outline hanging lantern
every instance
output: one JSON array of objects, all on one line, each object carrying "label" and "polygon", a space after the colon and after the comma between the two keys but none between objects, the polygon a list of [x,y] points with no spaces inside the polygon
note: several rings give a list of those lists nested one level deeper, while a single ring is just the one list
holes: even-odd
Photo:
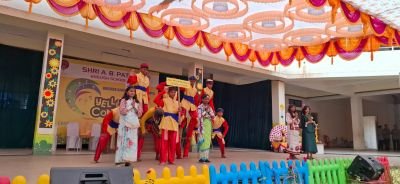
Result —
[{"label": "hanging lantern", "polygon": [[162,21],[167,24],[171,26],[175,26],[185,28],[197,30],[203,30],[209,27],[209,21],[207,17],[203,14],[194,13],[192,10],[180,8],[175,8],[173,9],[168,9],[162,12],[161,17]]},{"label": "hanging lantern", "polygon": [[251,31],[243,27],[242,25],[238,24],[230,24],[226,25],[223,25],[215,27],[210,30],[210,33],[216,36],[216,39],[218,39],[222,41],[233,43],[237,43],[237,42],[241,43],[246,42],[251,40],[252,36]]},{"label": "hanging lantern", "polygon": [[253,40],[249,42],[249,46],[253,49],[259,51],[273,52],[282,50],[288,47],[288,45],[280,39],[276,38],[260,38],[262,39]]},{"label": "hanging lantern", "polygon": [[325,30],[313,28],[303,28],[305,29],[300,29],[289,32],[285,34],[283,38],[285,42],[286,43],[290,45],[301,46],[311,46],[321,44],[326,42],[330,40],[330,35],[326,34]]},{"label": "hanging lantern", "polygon": [[203,0],[200,9],[195,0],[193,0],[192,3],[192,9],[195,13],[200,14],[204,14],[208,16],[209,18],[226,19],[230,19],[240,17],[244,15],[248,12],[248,6],[247,1],[241,0]]},{"label": "hanging lantern", "polygon": [[286,12],[286,16],[296,20],[307,22],[324,23],[330,21],[331,17],[331,11],[329,7],[328,6],[324,6],[318,7],[312,6],[302,0],[292,0],[294,1],[290,4],[286,5],[285,8],[284,12]]},{"label": "hanging lantern", "polygon": [[244,26],[254,32],[264,34],[277,34],[289,31],[289,30],[293,29],[294,25],[292,20],[284,15],[281,11],[266,11],[268,12],[263,12],[254,14],[249,16],[244,19]]}]

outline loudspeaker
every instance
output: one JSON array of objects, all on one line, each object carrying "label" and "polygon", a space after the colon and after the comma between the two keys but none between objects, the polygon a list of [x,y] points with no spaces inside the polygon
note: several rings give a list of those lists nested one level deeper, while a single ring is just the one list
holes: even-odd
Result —
[{"label": "loudspeaker", "polygon": [[133,184],[133,167],[117,167],[115,168],[52,168],[50,172],[50,183],[53,184]]},{"label": "loudspeaker", "polygon": [[369,181],[378,180],[383,173],[384,173],[384,169],[383,165],[378,162],[375,158],[368,156],[362,156],[358,155],[353,161],[351,165],[349,167],[347,171],[347,173],[351,176],[360,178],[363,181]]}]

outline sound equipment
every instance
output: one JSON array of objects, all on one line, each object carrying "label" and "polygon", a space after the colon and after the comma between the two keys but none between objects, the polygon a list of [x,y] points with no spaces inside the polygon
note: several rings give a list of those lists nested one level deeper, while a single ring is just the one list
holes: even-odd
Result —
[{"label": "sound equipment", "polygon": [[117,167],[115,168],[52,168],[50,172],[50,183],[53,184],[133,184],[133,167]]},{"label": "sound equipment", "polygon": [[383,165],[378,162],[375,158],[368,156],[362,156],[358,155],[353,161],[347,170],[347,172],[350,176],[355,177],[361,179],[361,181],[369,181],[378,180],[383,173],[384,173],[384,169]]}]

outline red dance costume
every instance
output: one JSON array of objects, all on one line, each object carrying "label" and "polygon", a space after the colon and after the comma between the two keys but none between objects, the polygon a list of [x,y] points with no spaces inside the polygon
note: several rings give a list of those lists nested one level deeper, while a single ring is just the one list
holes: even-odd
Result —
[{"label": "red dance costume", "polygon": [[[142,105],[143,113],[144,114],[148,111],[149,95],[149,86],[150,82],[148,76],[146,76],[140,72],[134,75],[130,75],[127,82],[129,86],[135,86],[137,98]],[[139,135],[138,142],[138,153],[137,158],[139,162],[140,160],[141,154],[144,142],[144,138],[143,135]],[[143,64],[142,63],[141,68],[145,67],[148,68],[147,64]]]},{"label": "red dance costume", "polygon": [[[158,91],[158,93],[155,99],[154,98],[154,103],[156,104],[158,108],[162,108],[164,107],[157,105],[162,103],[160,99],[169,98],[167,93],[164,88],[165,88],[166,84],[167,83],[163,82],[156,87]],[[177,134],[178,138],[177,136],[178,142],[177,141],[175,149],[176,151],[176,157],[177,159],[181,159],[182,158],[181,141],[180,135]],[[179,127],[179,130],[181,130],[186,126],[185,123],[181,123]]]},{"label": "red dance costume", "polygon": [[[222,117],[216,116],[213,121],[213,131],[212,138],[216,138],[218,142],[220,149],[221,153],[221,157],[225,158],[225,141],[224,139],[228,131],[229,127],[229,126],[226,120]],[[223,133],[221,129],[221,127],[223,129]]]},{"label": "red dance costume", "polygon": [[117,109],[113,109],[113,110],[106,114],[106,115],[103,119],[101,133],[101,137],[100,135],[99,141],[96,148],[94,159],[95,162],[98,162],[99,159],[101,154],[106,148],[109,141],[112,135],[117,132],[119,115],[119,110]]},{"label": "red dance costume", "polygon": [[162,120],[159,127],[161,131],[161,137],[160,164],[164,164],[168,161],[169,164],[174,164],[176,151],[176,146],[178,142],[178,135],[177,135],[179,128],[178,122],[179,120],[179,105],[178,101],[174,98],[169,97],[164,97],[162,93],[156,96],[155,102],[158,106],[163,108],[164,112],[164,116]]},{"label": "red dance costume", "polygon": [[186,141],[184,146],[184,150],[183,157],[186,158],[188,157],[189,151],[194,130],[196,128],[197,124],[197,106],[199,103],[197,90],[195,86],[191,86],[191,88],[185,89],[180,89],[185,92],[184,93],[183,98],[181,102],[182,108],[182,112],[185,116],[185,117],[181,126],[183,128],[186,126],[187,122],[186,112],[188,112],[190,116],[190,121],[186,130]]}]

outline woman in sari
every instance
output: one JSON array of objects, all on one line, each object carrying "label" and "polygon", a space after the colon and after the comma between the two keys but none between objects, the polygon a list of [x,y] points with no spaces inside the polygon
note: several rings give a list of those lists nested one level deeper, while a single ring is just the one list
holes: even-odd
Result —
[{"label": "woman in sari", "polygon": [[302,131],[302,149],[307,155],[307,159],[313,159],[312,153],[313,154],[317,153],[317,147],[316,143],[315,130],[317,125],[310,113],[311,110],[309,106],[305,106],[302,111],[301,125]]},{"label": "woman in sari", "polygon": [[288,145],[287,152],[290,154],[289,159],[297,159],[296,156],[300,154],[301,148],[300,126],[300,120],[298,114],[294,105],[289,105],[288,111],[286,115],[286,121],[288,128]]},{"label": "woman in sari", "polygon": [[198,142],[199,146],[200,158],[199,162],[202,163],[208,163],[210,162],[209,157],[209,152],[211,144],[212,128],[212,119],[214,119],[215,115],[215,114],[213,110],[209,104],[210,99],[209,95],[206,94],[202,96],[202,104],[198,106],[197,113],[198,111],[199,137]]}]

